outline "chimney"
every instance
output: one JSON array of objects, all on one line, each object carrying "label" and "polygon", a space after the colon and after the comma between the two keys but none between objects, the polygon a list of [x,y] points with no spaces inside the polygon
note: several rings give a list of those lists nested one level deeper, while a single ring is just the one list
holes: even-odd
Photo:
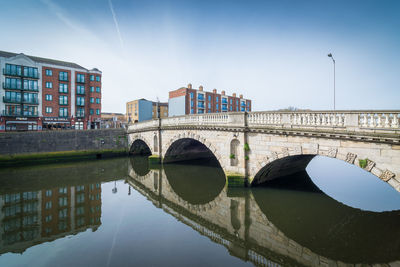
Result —
[{"label": "chimney", "polygon": [[224,89],[221,93],[221,95],[225,96],[225,92]]},{"label": "chimney", "polygon": [[244,98],[243,97],[242,93],[241,95],[240,93],[240,99]]},{"label": "chimney", "polygon": [[233,93],[233,97],[236,97],[236,93]]},{"label": "chimney", "polygon": [[201,84],[199,87],[199,91],[203,91],[203,86]]},{"label": "chimney", "polygon": [[217,93],[217,89],[213,89],[213,93],[216,94]]},{"label": "chimney", "polygon": [[188,89],[192,89],[192,84],[190,82],[187,86]]}]

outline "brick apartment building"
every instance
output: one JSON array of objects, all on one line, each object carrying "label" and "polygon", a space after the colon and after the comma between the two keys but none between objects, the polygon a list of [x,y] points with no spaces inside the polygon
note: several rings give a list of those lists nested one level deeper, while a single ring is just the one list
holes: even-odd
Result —
[{"label": "brick apartment building", "polygon": [[0,66],[2,70],[0,77],[3,90],[0,90],[0,131],[38,130],[47,129],[75,129],[79,130],[100,128],[101,116],[101,87],[102,72],[95,68],[90,70],[74,63],[8,52],[0,51]]},{"label": "brick apartment building", "polygon": [[243,94],[237,97],[235,92],[232,96],[226,95],[225,91],[222,91],[220,95],[215,88],[212,92],[203,91],[203,86],[199,86],[199,89],[193,89],[191,84],[187,84],[189,85],[169,92],[169,116],[178,116],[188,114],[219,113],[218,112],[251,112],[251,100],[243,98]]}]

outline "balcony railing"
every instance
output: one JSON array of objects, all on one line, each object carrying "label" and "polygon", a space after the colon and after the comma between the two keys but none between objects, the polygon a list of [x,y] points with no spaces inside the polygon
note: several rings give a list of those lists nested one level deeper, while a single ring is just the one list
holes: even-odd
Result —
[{"label": "balcony railing", "polygon": [[2,116],[15,116],[32,117],[38,117],[38,113],[37,111],[35,112],[21,111],[17,111],[3,110],[2,112]]},{"label": "balcony railing", "polygon": [[39,103],[38,99],[24,99],[21,101],[25,104],[31,104],[38,105]]},{"label": "balcony railing", "polygon": [[15,84],[14,85],[12,84],[8,84],[4,82],[3,83],[3,89],[17,90],[21,90],[37,92],[40,90],[37,88],[23,88],[22,83],[21,86],[19,86]]},{"label": "balcony railing", "polygon": [[22,99],[20,98],[12,98],[4,96],[3,97],[3,102],[6,103],[21,103]]},{"label": "balcony railing", "polygon": [[21,73],[6,72],[8,71],[4,68],[3,69],[3,75],[9,76],[20,77],[36,79],[39,79],[40,77],[39,73],[38,73],[31,75],[25,75],[22,70]]}]

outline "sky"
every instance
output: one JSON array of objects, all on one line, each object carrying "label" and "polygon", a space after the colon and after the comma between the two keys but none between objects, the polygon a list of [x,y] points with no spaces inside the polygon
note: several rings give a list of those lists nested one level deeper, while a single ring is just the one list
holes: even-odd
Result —
[{"label": "sky", "polygon": [[0,50],[73,62],[89,69],[95,67],[103,71],[102,86],[102,112],[125,112],[125,102],[140,98],[168,101],[168,92],[191,83],[195,89],[202,85],[207,92],[215,88],[219,91],[225,90],[229,94],[236,93],[253,100],[253,111],[282,109],[291,106],[304,109],[325,110],[333,109],[333,61],[326,55],[331,52],[336,61],[336,109],[400,109],[400,0],[359,0],[333,1],[325,0],[225,1],[209,0],[195,1],[158,1],[152,0],[134,1],[112,0],[0,0],[1,22]]}]

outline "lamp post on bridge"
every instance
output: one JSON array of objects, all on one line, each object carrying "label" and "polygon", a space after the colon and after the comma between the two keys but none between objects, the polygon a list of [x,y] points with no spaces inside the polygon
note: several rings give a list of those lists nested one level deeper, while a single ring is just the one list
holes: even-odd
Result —
[{"label": "lamp post on bridge", "polygon": [[328,57],[332,58],[334,71],[334,97],[333,101],[334,111],[335,109],[335,59],[334,59],[332,54],[330,53],[329,52]]}]

